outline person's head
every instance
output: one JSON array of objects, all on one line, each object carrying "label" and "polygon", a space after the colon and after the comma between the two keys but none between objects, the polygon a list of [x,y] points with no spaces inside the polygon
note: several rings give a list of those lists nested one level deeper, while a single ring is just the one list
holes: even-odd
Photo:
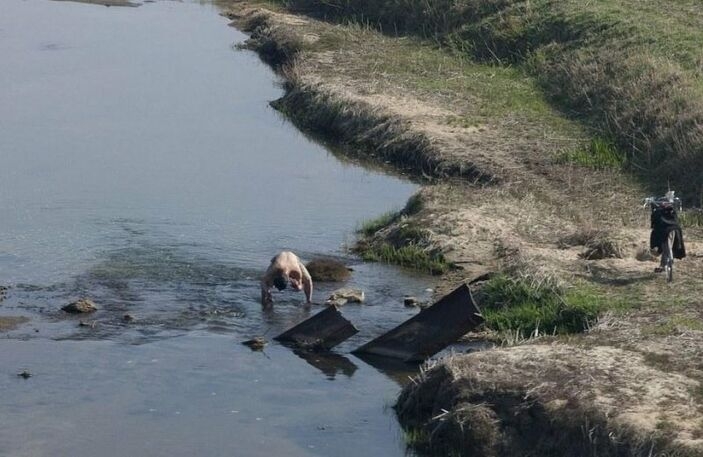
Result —
[{"label": "person's head", "polygon": [[284,290],[287,286],[289,279],[287,275],[283,273],[281,273],[273,279],[273,283],[276,288],[280,291]]}]

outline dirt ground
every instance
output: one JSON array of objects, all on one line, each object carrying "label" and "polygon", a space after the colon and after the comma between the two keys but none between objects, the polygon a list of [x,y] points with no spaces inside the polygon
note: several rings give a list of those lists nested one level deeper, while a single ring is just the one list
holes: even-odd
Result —
[{"label": "dirt ground", "polygon": [[[503,111],[486,116],[476,110],[491,101],[452,92],[450,87],[435,91],[422,80],[405,78],[406,73],[387,71],[382,55],[407,44],[407,39],[380,36],[360,27],[335,25],[286,13],[261,2],[228,1],[226,8],[235,25],[277,40],[285,55],[286,39],[296,43],[295,55],[278,68],[295,89],[349,108],[339,114],[353,130],[355,118],[397,122],[400,139],[415,138],[431,146],[424,151],[443,163],[468,167],[491,179],[472,180],[450,175],[429,176],[421,190],[422,210],[395,223],[418,225],[430,231],[432,245],[460,268],[438,279],[437,296],[481,274],[500,270],[517,258],[530,269],[568,284],[584,280],[615,300],[627,300],[635,305],[606,313],[584,334],[556,338],[548,335],[518,336],[501,349],[460,356],[446,362],[453,377],[471,379],[472,385],[522,384],[519,390],[548,402],[578,400],[584,411],[598,411],[621,436],[636,436],[640,443],[668,436],[662,452],[676,448],[692,455],[703,455],[703,386],[703,303],[703,233],[700,228],[684,230],[688,257],[676,264],[676,281],[671,285],[653,271],[656,261],[648,255],[649,217],[641,202],[646,193],[635,180],[618,171],[592,169],[554,160],[562,150],[584,141],[585,133],[555,113],[546,114],[556,119],[545,123],[543,118]],[[585,245],[563,241],[588,232],[601,232],[621,249],[622,258],[584,260]],[[369,128],[342,142],[369,145]],[[437,78],[465,78],[461,71],[437,69]],[[451,120],[470,118],[471,122],[457,123]],[[378,149],[393,147],[378,143]]]}]

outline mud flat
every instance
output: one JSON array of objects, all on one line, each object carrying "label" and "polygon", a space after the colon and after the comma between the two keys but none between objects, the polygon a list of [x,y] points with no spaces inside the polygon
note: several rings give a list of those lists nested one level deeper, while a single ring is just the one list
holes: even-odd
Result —
[{"label": "mud flat", "polygon": [[411,35],[381,34],[368,26],[315,20],[316,2],[307,2],[306,15],[294,14],[269,2],[223,2],[235,26],[252,34],[247,46],[280,71],[287,93],[272,104],[305,131],[345,145],[351,153],[391,164],[425,184],[403,210],[366,223],[358,250],[366,258],[402,264],[437,274],[437,295],[486,272],[498,272],[475,290],[486,317],[488,336],[502,342],[504,348],[451,357],[435,364],[401,393],[396,409],[412,443],[432,453],[479,452],[489,455],[529,453],[572,455],[703,455],[702,391],[703,369],[698,356],[703,348],[701,226],[685,227],[690,259],[677,263],[677,285],[665,289],[663,279],[652,272],[655,263],[647,256],[648,222],[639,198],[648,194],[642,183],[617,167],[590,166],[573,158],[583,153],[590,157],[607,148],[588,128],[555,110],[531,77],[505,66],[476,63]]}]

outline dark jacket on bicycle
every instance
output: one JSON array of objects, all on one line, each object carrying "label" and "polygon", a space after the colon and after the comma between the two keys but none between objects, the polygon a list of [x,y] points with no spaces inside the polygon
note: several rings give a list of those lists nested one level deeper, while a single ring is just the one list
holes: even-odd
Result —
[{"label": "dark jacket on bicycle", "polygon": [[661,248],[663,244],[667,239],[671,230],[676,232],[675,240],[672,249],[673,255],[675,259],[683,259],[686,255],[684,241],[676,212],[673,207],[665,207],[661,208],[656,208],[651,215],[651,225],[652,231],[650,237],[650,249],[656,249],[659,254],[661,254]]}]

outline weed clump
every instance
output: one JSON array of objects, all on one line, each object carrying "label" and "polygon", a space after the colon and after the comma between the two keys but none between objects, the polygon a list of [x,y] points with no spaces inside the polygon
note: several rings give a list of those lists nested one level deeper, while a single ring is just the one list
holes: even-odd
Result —
[{"label": "weed clump", "polygon": [[453,267],[444,257],[440,252],[428,251],[417,245],[409,245],[398,247],[386,242],[380,242],[358,247],[357,249],[363,260],[368,261],[383,262],[402,266],[435,275],[440,275],[449,271]]},{"label": "weed clump", "polygon": [[251,33],[251,35],[244,43],[237,46],[238,48],[255,50],[260,56],[262,60],[275,68],[280,68],[291,62],[294,58],[304,47],[304,43],[301,36],[291,31],[279,26],[274,26],[270,24],[268,14],[260,13],[251,16],[241,25],[242,29]]},{"label": "weed clump", "polygon": [[610,258],[623,258],[624,254],[623,250],[619,243],[611,238],[611,235],[606,231],[593,228],[588,226],[578,230],[572,234],[563,238],[558,242],[562,248],[573,246],[585,246],[586,250],[579,254],[579,257],[588,260],[596,260]]},{"label": "weed clump", "polygon": [[480,290],[480,303],[487,327],[498,332],[519,332],[525,335],[556,334],[566,334],[582,332],[593,322],[604,307],[604,299],[594,291],[584,286],[567,289],[549,279],[540,281],[527,276],[521,277],[510,276],[506,274],[499,274],[487,281]]},{"label": "weed clump", "polygon": [[625,164],[625,160],[624,156],[617,148],[614,142],[598,138],[594,138],[587,147],[564,152],[557,160],[558,163],[569,163],[601,170],[608,169],[621,169]]},{"label": "weed clump", "polygon": [[435,275],[441,275],[453,269],[454,265],[447,261],[441,251],[433,245],[431,232],[410,221],[409,217],[418,213],[422,210],[424,204],[420,193],[410,198],[405,207],[401,211],[387,212],[377,218],[363,223],[357,231],[362,237],[355,246],[354,251],[366,261],[383,262],[402,266]]}]

